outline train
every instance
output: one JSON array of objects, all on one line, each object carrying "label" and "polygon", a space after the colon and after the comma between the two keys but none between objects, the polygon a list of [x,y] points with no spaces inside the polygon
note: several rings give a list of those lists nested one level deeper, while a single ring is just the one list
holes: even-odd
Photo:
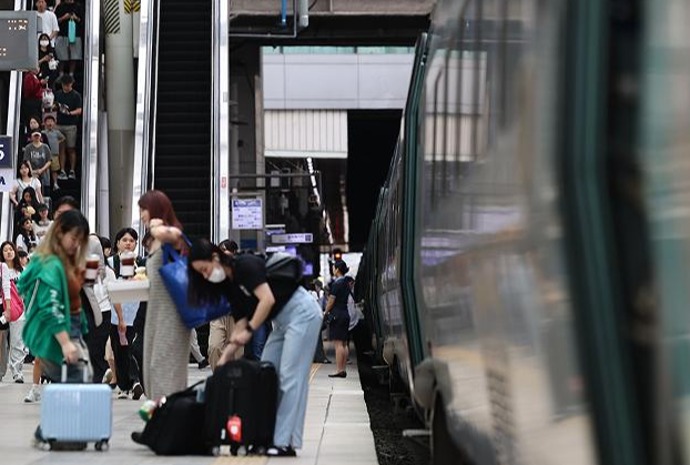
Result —
[{"label": "train", "polygon": [[608,465],[678,464],[690,462],[690,182],[690,50],[690,4],[672,0],[438,0],[429,30],[419,37],[398,143],[379,197],[358,279],[364,282],[365,313],[372,327],[377,354],[389,368],[392,389],[405,390],[429,431],[433,465],[459,464]]}]

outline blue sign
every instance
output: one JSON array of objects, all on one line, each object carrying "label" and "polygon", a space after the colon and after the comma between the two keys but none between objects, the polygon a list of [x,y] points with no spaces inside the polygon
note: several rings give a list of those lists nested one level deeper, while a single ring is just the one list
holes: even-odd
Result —
[{"label": "blue sign", "polygon": [[0,169],[11,169],[12,167],[13,150],[12,149],[12,136],[0,136]]}]

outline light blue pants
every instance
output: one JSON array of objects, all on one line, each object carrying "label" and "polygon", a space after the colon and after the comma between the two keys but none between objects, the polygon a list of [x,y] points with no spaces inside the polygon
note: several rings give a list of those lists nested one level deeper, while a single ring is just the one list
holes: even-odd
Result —
[{"label": "light blue pants", "polygon": [[301,448],[302,443],[308,392],[309,374],[313,356],[322,323],[322,313],[317,301],[301,286],[293,295],[282,310],[273,320],[273,330],[269,336],[263,351],[262,360],[272,362],[277,370],[279,382],[279,397],[274,440],[274,446]]}]

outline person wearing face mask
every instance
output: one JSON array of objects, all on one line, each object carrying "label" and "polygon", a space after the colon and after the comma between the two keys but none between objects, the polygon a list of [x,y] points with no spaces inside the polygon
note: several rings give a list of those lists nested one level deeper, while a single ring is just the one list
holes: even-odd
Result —
[{"label": "person wearing face mask", "polygon": [[38,77],[43,87],[52,89],[58,77],[57,62],[55,58],[55,52],[48,34],[41,34],[38,39],[39,49],[38,47],[39,69]]},{"label": "person wearing face mask", "polygon": [[322,323],[322,312],[314,298],[297,283],[268,277],[265,258],[256,255],[246,254],[230,257],[206,239],[199,239],[193,243],[188,257],[189,295],[191,304],[218,303],[224,295],[231,304],[235,325],[228,344],[217,364],[221,365],[233,359],[238,349],[249,342],[254,331],[267,321],[271,321],[274,327],[263,349],[262,360],[270,362],[275,366],[279,379],[279,400],[272,446],[265,451],[268,456],[296,456],[296,450],[302,447],[304,424],[308,390],[308,379],[313,355]]}]

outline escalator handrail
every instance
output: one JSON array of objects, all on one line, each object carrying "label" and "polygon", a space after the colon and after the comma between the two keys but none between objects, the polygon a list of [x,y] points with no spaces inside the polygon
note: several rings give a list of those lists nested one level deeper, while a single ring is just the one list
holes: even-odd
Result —
[{"label": "escalator handrail", "polygon": [[153,163],[155,146],[155,133],[157,93],[156,84],[157,80],[159,0],[142,0],[141,4],[139,52],[139,61],[137,75],[137,92],[134,143],[133,174],[133,182],[131,206],[131,227],[140,232],[140,237],[143,237],[137,205],[140,197],[149,188],[148,180],[154,169]]},{"label": "escalator handrail", "polygon": [[97,203],[98,143],[98,122],[100,90],[100,2],[85,2],[85,15],[87,19],[84,32],[84,56],[82,126],[82,177],[81,202],[82,210],[88,221],[92,231],[98,231],[96,211]]},{"label": "escalator handrail", "polygon": [[[11,152],[13,174],[16,174],[17,168],[17,155],[19,148],[19,125],[21,105],[22,79],[22,71],[11,71],[10,76],[7,123],[7,132],[12,135],[14,143]],[[12,240],[13,231],[13,214],[10,205],[10,200],[9,191],[2,194],[0,221],[0,241]],[[14,11],[20,11],[26,10],[26,0],[15,0],[14,5]]]},{"label": "escalator handrail", "polygon": [[230,231],[229,174],[229,104],[228,100],[230,72],[229,67],[229,45],[228,2],[224,0],[213,0],[212,38],[212,76],[211,127],[211,171],[208,176],[212,181],[211,188],[211,238],[216,243],[228,236]]}]

